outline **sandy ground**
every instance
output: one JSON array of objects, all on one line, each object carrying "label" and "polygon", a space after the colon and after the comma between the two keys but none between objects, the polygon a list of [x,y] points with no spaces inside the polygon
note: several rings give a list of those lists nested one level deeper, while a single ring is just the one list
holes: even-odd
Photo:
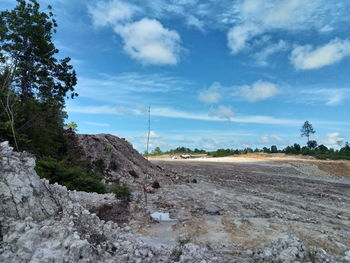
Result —
[{"label": "sandy ground", "polygon": [[299,163],[312,164],[318,166],[319,169],[324,172],[335,176],[346,177],[350,178],[350,161],[344,160],[337,161],[329,160],[318,160],[314,158],[309,156],[296,155],[276,154],[272,154],[255,153],[251,154],[233,156],[216,158],[208,157],[204,155],[200,155],[195,159],[182,159],[178,156],[174,157],[177,159],[172,159],[172,156],[166,155],[150,157],[151,161],[163,160],[180,161],[191,161],[218,162],[242,163],[243,162],[253,163],[258,162],[268,162],[291,163]]},{"label": "sandy ground", "polygon": [[180,236],[187,235],[191,241],[207,248],[239,256],[243,251],[252,250],[260,246],[272,243],[281,235],[287,233],[294,233],[308,245],[322,248],[331,253],[340,255],[350,248],[350,180],[344,177],[349,177],[349,162],[336,162],[320,161],[309,159],[283,158],[276,156],[267,158],[250,156],[248,157],[235,157],[186,160],[152,160],[153,163],[189,177],[189,181],[196,177],[197,183],[163,186],[154,194],[149,195],[149,206],[151,210],[156,211],[169,212],[172,217],[179,220],[175,222],[163,222],[143,225],[139,232],[164,242],[175,242]]}]

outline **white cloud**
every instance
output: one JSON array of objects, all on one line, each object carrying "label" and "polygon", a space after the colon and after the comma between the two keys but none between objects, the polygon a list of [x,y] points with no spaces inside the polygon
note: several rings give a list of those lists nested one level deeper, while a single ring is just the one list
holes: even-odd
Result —
[{"label": "white cloud", "polygon": [[[224,106],[211,110],[209,114],[198,112],[188,112],[175,109],[171,108],[153,107],[151,110],[151,116],[171,118],[187,119],[205,121],[229,121],[237,123],[248,123],[265,124],[280,125],[295,126],[299,127],[305,120],[290,119],[286,119],[278,118],[270,116],[261,116],[257,115],[247,116],[239,116],[235,117],[234,114],[230,108]],[[67,113],[99,114],[121,115],[117,108],[106,105],[102,106],[76,106],[67,104]],[[313,123],[319,125],[341,125],[350,126],[350,122],[325,121],[309,120]],[[135,112],[136,115],[145,115],[146,113],[140,109],[136,107]]]},{"label": "white cloud", "polygon": [[222,147],[220,146],[224,145],[223,144],[217,140],[210,138],[202,138],[201,140],[196,143],[201,146],[199,148],[207,150],[215,150]]},{"label": "white cloud", "polygon": [[265,136],[261,136],[258,142],[258,144],[267,145],[275,145],[273,144],[279,145],[285,143],[285,140],[282,138],[276,135],[263,135]]},{"label": "white cloud", "polygon": [[266,47],[260,51],[255,54],[256,61],[258,65],[263,66],[267,66],[268,64],[268,62],[267,61],[270,56],[278,52],[284,51],[288,49],[288,45],[286,41],[280,40],[280,41],[274,44],[271,44]]},{"label": "white cloud", "polygon": [[339,133],[335,132],[336,133],[331,133],[326,135],[325,139],[322,141],[326,146],[331,147],[336,147],[340,146],[344,144],[345,138],[341,135]]},{"label": "white cloud", "polygon": [[213,117],[217,117],[217,118],[230,121],[231,119],[234,115],[234,113],[231,108],[230,108],[226,106],[222,106],[222,105],[217,108],[212,108],[209,112],[209,116]]},{"label": "white cloud", "polygon": [[252,146],[252,144],[249,140],[245,139],[241,141],[241,147],[242,149],[247,148],[251,148]]},{"label": "white cloud", "polygon": [[[161,136],[154,131],[152,129],[150,132],[150,139],[160,139],[163,137]],[[142,136],[145,138],[149,137],[148,136],[148,133],[146,133]]]},{"label": "white cloud", "polygon": [[73,113],[92,114],[115,114],[117,113],[117,109],[114,107],[109,106],[105,105],[101,106],[76,106],[68,105],[66,108],[66,109],[69,113]]},{"label": "white cloud", "polygon": [[[122,38],[125,52],[134,59],[145,65],[174,65],[178,63],[182,49],[180,44],[181,40],[180,36],[176,31],[167,29],[157,20],[144,17],[141,20],[135,21],[134,16],[138,13],[140,14],[146,11],[128,2],[117,0],[113,0],[109,1],[99,1],[97,4],[88,6],[89,12],[92,17],[93,23],[96,27],[107,26],[113,27],[115,32]],[[195,21],[193,17],[189,22],[193,24],[196,23],[199,27],[199,20]]]},{"label": "white cloud", "polygon": [[234,24],[228,32],[228,45],[232,53],[235,54],[242,51],[251,44],[253,39],[259,37],[263,37],[272,32],[277,30],[282,31],[311,30],[317,30],[322,33],[332,28],[331,23],[339,19],[339,12],[334,5],[327,1],[323,0],[306,1],[302,0],[243,0],[234,2],[234,11],[230,16],[236,16],[236,20]]},{"label": "white cloud", "polygon": [[198,97],[200,101],[210,103],[216,103],[220,101],[221,97],[220,91],[221,87],[221,84],[217,82],[215,82],[207,89],[205,89],[199,92],[199,97]]},{"label": "white cloud", "polygon": [[227,35],[228,42],[228,46],[232,53],[235,54],[243,50],[246,46],[247,42],[255,36],[258,35],[264,31],[258,26],[254,24],[248,23],[246,24],[239,25],[232,28],[231,28]]},{"label": "white cloud", "polygon": [[123,106],[118,106],[117,109],[118,113],[120,113],[122,115],[134,115],[138,114],[138,111],[134,109],[130,109]]},{"label": "white cloud", "polygon": [[340,61],[346,57],[350,55],[350,40],[346,40],[334,39],[325,45],[320,47],[315,48],[311,45],[301,46],[296,46],[292,52],[290,59],[295,68],[305,70],[316,69],[333,64]]},{"label": "white cloud", "polygon": [[[191,87],[194,83],[179,77],[176,77],[165,74],[143,74],[132,72],[128,72],[112,76],[112,75],[101,74],[101,77],[94,78],[80,77],[76,90],[79,93],[80,97],[87,98],[110,103],[125,104],[125,102],[134,103],[134,101],[139,101],[157,103],[158,97],[154,96],[156,92],[158,95],[167,93],[171,96],[176,93],[180,93],[184,89]],[[96,96],[96,91],[97,89],[100,95]],[[165,102],[163,98],[161,102]]]},{"label": "white cloud", "polygon": [[192,15],[188,15],[186,18],[187,22],[187,25],[191,26],[203,32],[204,30],[204,22],[199,19],[196,17]]},{"label": "white cloud", "polygon": [[84,123],[91,126],[102,127],[110,127],[111,125],[107,123],[103,123],[91,122],[86,122]]},{"label": "white cloud", "polygon": [[[302,100],[308,102],[320,102],[325,103],[325,105],[331,106],[335,106],[340,104],[346,100],[349,100],[350,96],[350,89],[333,89],[323,88],[321,89],[309,89],[303,90],[301,91],[302,97],[301,101]],[[306,94],[307,96],[304,95]]]},{"label": "white cloud", "polygon": [[[155,132],[156,131],[151,130],[150,132],[149,149],[156,148],[154,147],[159,147],[162,149],[171,147],[171,143],[170,145],[162,136]],[[145,147],[146,148],[147,143],[148,133],[144,133],[140,139],[139,142],[140,145]]]},{"label": "white cloud", "polygon": [[[275,96],[279,91],[276,85],[272,83],[259,80],[259,81],[254,82],[251,86],[247,85],[241,87],[240,90],[239,95],[247,99],[248,101],[253,102],[266,99]],[[237,95],[237,92],[236,94],[233,95]]]},{"label": "white cloud", "polygon": [[162,24],[158,21],[153,19],[144,18],[136,22],[115,26],[115,31],[122,37],[124,44],[124,49],[130,56],[143,64],[166,65],[173,65],[178,63],[180,58],[181,48],[180,44],[181,40],[179,34],[175,31],[164,28]]},{"label": "white cloud", "polygon": [[98,27],[100,26],[115,25],[119,23],[127,21],[131,19],[135,12],[139,10],[139,8],[129,3],[123,1],[117,0],[112,0],[110,1],[100,1],[93,5],[88,6],[88,10],[93,20],[94,25]]}]

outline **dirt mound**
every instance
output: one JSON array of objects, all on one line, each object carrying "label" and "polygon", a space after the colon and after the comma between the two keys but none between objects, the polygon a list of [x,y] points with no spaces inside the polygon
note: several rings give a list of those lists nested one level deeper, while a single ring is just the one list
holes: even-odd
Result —
[{"label": "dirt mound", "polygon": [[181,178],[173,172],[167,171],[158,166],[151,163],[136,151],[129,142],[122,138],[108,134],[86,135],[88,134],[76,134],[76,139],[78,144],[81,148],[81,158],[87,160],[93,170],[97,172],[102,172],[105,176],[107,184],[118,183],[122,183],[146,185],[151,185],[154,181],[158,181],[162,185],[181,181]]}]

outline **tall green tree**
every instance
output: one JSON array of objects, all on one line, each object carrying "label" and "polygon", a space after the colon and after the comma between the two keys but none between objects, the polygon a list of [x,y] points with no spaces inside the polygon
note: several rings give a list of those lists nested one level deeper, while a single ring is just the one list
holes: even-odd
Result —
[{"label": "tall green tree", "polygon": [[17,101],[11,105],[14,117],[11,122],[5,113],[0,114],[0,137],[9,137],[13,142],[14,133],[10,136],[7,127],[9,122],[13,124],[15,133],[18,137],[20,148],[30,150],[40,155],[60,152],[64,143],[63,132],[64,120],[67,114],[63,111],[66,97],[74,98],[78,94],[73,90],[77,82],[76,73],[71,65],[69,65],[70,58],[57,59],[57,50],[51,38],[56,31],[57,23],[49,5],[47,13],[40,10],[40,4],[35,0],[17,0],[17,6],[11,11],[6,10],[0,13],[0,96],[2,102],[10,92]]},{"label": "tall green tree", "polygon": [[301,132],[301,136],[307,138],[307,142],[311,141],[310,140],[310,135],[315,133],[315,129],[314,131],[312,124],[308,121],[306,120],[303,125],[300,131]]}]

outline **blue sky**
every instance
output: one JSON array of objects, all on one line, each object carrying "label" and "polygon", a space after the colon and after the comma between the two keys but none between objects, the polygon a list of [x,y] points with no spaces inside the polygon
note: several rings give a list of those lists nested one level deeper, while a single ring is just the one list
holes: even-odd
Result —
[{"label": "blue sky", "polygon": [[[151,104],[151,149],[157,146],[166,149],[182,146],[211,150],[221,148],[261,147],[275,145],[282,147],[295,142],[305,144],[305,139],[300,137],[300,128],[305,120],[309,120],[317,132],[312,138],[330,147],[336,148],[350,140],[349,104],[350,100],[350,18],[348,14],[350,4],[349,0],[214,0],[201,1],[197,0],[102,0],[98,1],[80,0],[41,0],[42,9],[51,3],[59,25],[54,41],[62,57],[69,56],[78,74],[77,99],[67,101],[68,120],[78,123],[79,133],[111,133],[127,139],[140,151],[146,150],[147,108]],[[11,8],[15,5],[15,0],[1,0],[0,9]]]}]

